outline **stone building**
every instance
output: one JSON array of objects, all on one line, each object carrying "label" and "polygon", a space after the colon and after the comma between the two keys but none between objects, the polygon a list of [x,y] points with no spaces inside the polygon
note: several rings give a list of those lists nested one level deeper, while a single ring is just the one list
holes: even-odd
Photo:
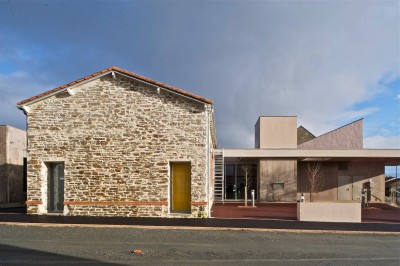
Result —
[{"label": "stone building", "polygon": [[25,201],[24,194],[24,154],[26,150],[26,131],[7,125],[0,125],[0,206],[13,206],[20,205]]},{"label": "stone building", "polygon": [[212,101],[116,67],[112,67],[20,102],[16,105],[26,114],[28,129],[28,153],[27,158],[28,176],[28,188],[27,209],[29,214],[41,214],[58,213],[66,215],[174,217],[192,217],[207,216],[213,201],[212,180],[212,152],[216,144],[213,109]]}]

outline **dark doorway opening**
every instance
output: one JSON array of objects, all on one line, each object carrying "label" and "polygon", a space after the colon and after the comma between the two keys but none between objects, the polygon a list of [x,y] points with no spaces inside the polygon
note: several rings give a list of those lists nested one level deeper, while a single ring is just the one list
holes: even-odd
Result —
[{"label": "dark doorway opening", "polygon": [[49,189],[48,212],[63,212],[64,206],[64,162],[56,162],[47,164],[48,168],[48,179]]}]

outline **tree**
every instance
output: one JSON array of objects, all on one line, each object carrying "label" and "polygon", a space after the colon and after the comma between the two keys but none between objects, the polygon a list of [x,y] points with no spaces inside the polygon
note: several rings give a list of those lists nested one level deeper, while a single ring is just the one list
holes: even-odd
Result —
[{"label": "tree", "polygon": [[248,184],[250,176],[250,172],[249,168],[247,164],[243,164],[242,167],[242,172],[245,178],[245,205],[247,208],[247,198]]},{"label": "tree", "polygon": [[317,162],[308,162],[307,166],[307,170],[308,180],[310,184],[310,202],[314,201],[316,193],[321,190],[323,185],[322,180],[323,174],[322,176],[321,169],[321,163],[316,161]]}]

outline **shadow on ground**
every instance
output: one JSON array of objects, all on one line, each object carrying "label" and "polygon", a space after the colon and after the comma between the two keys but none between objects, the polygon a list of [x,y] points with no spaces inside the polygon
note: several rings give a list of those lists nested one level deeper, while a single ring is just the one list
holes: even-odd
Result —
[{"label": "shadow on ground", "polygon": [[40,264],[53,265],[83,265],[123,265],[121,264],[103,262],[89,259],[63,255],[31,249],[24,248],[8,245],[0,244],[0,265],[21,265],[38,264],[40,261]]}]

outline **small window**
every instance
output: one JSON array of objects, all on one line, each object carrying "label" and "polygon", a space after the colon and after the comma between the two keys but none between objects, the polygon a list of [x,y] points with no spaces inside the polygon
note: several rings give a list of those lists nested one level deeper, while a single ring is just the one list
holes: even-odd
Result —
[{"label": "small window", "polygon": [[348,162],[339,162],[338,165],[338,170],[344,171],[348,170]]}]

